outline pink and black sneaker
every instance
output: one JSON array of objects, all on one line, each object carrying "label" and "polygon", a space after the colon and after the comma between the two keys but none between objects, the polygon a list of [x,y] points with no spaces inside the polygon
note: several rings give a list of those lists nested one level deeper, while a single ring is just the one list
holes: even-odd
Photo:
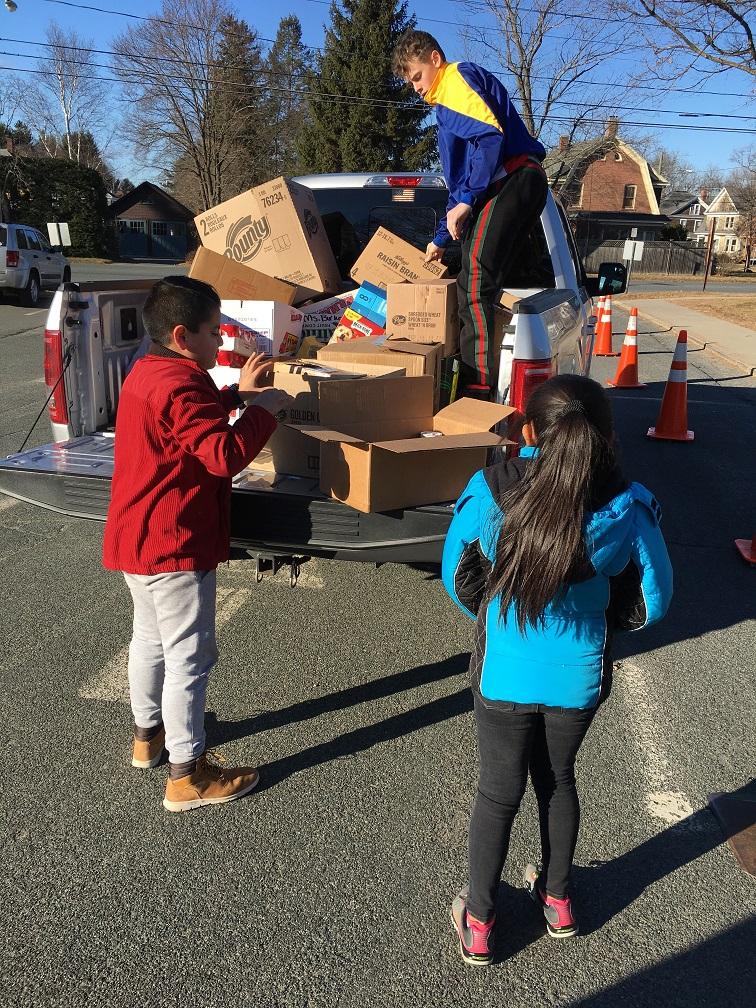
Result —
[{"label": "pink and black sneaker", "polygon": [[468,890],[464,889],[454,900],[451,907],[451,915],[454,927],[459,939],[459,947],[462,958],[468,965],[483,966],[491,964],[493,958],[492,935],[495,919],[485,923],[479,921],[468,913],[467,908]]},{"label": "pink and black sneaker", "polygon": [[566,938],[575,936],[578,932],[578,926],[573,914],[569,897],[559,899],[544,892],[538,884],[538,880],[541,872],[540,866],[529,864],[525,867],[524,878],[524,886],[533,900],[541,908],[546,920],[548,934],[552,937],[559,938]]}]

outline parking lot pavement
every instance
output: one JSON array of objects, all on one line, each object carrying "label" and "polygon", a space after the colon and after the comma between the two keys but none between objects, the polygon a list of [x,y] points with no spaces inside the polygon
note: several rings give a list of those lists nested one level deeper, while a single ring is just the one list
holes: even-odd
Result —
[{"label": "parking lot pavement", "polygon": [[[100,567],[100,527],[6,500],[0,501],[0,590],[5,602],[0,634],[0,692],[5,724],[0,766],[6,820],[0,953],[4,966],[3,1001],[10,1008],[166,1005],[337,1008],[490,1004],[652,1008],[731,1008],[754,988],[753,880],[740,871],[706,805],[711,791],[734,791],[752,777],[754,572],[739,560],[731,539],[754,531],[754,384],[699,351],[690,353],[689,424],[697,436],[693,444],[649,442],[644,433],[655,419],[674,344],[668,334],[646,334],[642,325],[640,368],[646,389],[611,391],[625,469],[656,491],[676,573],[676,599],[665,623],[619,642],[612,693],[587,739],[579,762],[584,817],[574,876],[583,936],[573,941],[552,941],[518,883],[522,865],[536,853],[537,828],[530,796],[516,822],[498,910],[497,964],[487,970],[469,970],[457,955],[448,918],[448,903],[465,880],[466,830],[475,777],[475,743],[465,671],[472,627],[449,603],[434,572],[390,565],[381,568],[310,561],[294,590],[282,574],[257,585],[243,562],[219,570],[219,663],[211,682],[207,720],[209,739],[232,761],[256,762],[263,769],[260,793],[227,806],[172,816],[161,808],[166,768],[143,772],[130,769],[125,671],[131,607],[123,581]],[[7,452],[43,403],[40,333],[4,340],[0,450]],[[617,360],[595,360],[594,378],[610,378]]]}]

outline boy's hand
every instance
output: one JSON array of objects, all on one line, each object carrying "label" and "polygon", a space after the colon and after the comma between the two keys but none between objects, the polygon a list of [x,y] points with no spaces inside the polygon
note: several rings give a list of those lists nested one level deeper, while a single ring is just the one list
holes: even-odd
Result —
[{"label": "boy's hand", "polygon": [[427,247],[424,260],[426,263],[434,261],[440,261],[443,253],[443,249],[437,246],[432,242],[430,242]]},{"label": "boy's hand", "polygon": [[255,353],[248,358],[241,369],[238,383],[240,396],[244,399],[251,399],[264,389],[270,388],[272,383],[270,377],[276,358],[269,357],[262,353]]},{"label": "boy's hand", "polygon": [[278,419],[278,414],[284,411],[292,405],[294,401],[293,397],[283,390],[270,387],[263,390],[256,394],[251,401],[251,405],[257,406],[261,407]]},{"label": "boy's hand", "polygon": [[446,220],[447,228],[453,240],[461,240],[466,229],[468,219],[473,208],[469,205],[464,203],[460,203],[447,212]]}]

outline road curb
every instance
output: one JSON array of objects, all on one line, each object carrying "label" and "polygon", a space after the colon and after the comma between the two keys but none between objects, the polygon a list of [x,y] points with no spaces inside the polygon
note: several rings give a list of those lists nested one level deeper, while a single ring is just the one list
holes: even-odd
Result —
[{"label": "road curb", "polygon": [[[694,336],[688,330],[688,343],[695,344],[697,348],[714,356],[733,366],[741,368],[748,372],[748,377],[752,377],[756,371],[756,367],[730,355],[723,351],[715,341],[702,341]],[[677,325],[670,326],[666,320],[661,320],[642,308],[638,308],[638,316],[663,328],[670,333],[686,327]]]}]

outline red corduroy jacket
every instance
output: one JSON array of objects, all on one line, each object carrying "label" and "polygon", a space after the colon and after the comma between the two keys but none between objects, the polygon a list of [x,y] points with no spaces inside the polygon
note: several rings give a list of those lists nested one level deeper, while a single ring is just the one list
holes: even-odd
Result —
[{"label": "red corduroy jacket", "polygon": [[276,420],[264,408],[248,406],[234,425],[229,424],[229,412],[240,403],[234,391],[217,389],[207,372],[194,361],[161,349],[138,360],[123,383],[117,412],[114,472],[111,499],[104,534],[103,561],[105,568],[143,575],[189,570],[211,570],[229,558],[231,479],[258,454],[276,427]]}]

